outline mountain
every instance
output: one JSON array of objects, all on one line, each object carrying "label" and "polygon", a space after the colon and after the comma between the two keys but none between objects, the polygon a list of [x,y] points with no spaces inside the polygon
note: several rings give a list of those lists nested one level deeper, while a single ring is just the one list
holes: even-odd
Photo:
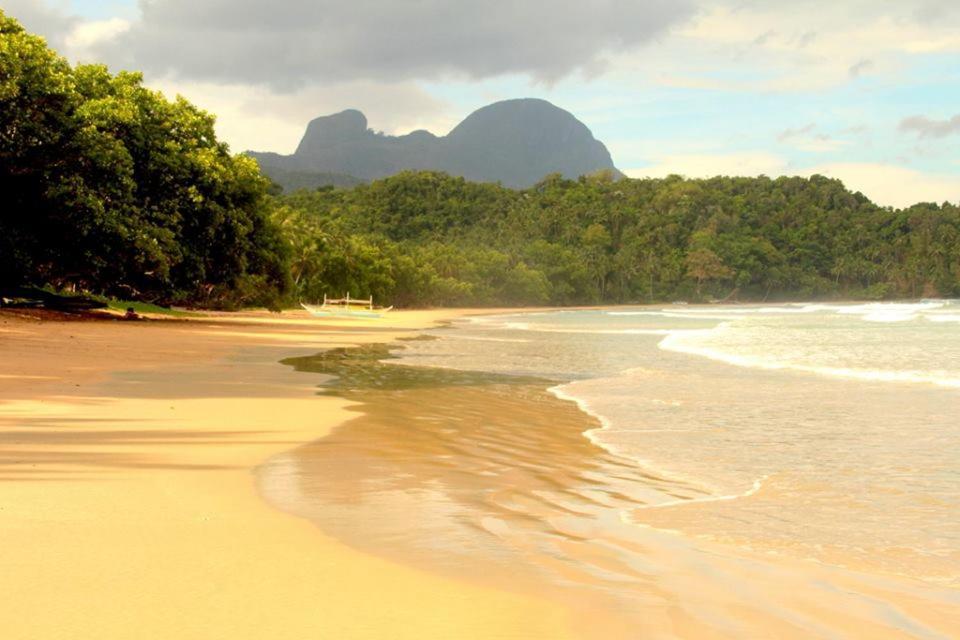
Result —
[{"label": "mountain", "polygon": [[439,170],[474,181],[499,182],[506,186],[522,188],[532,185],[550,173],[559,173],[572,178],[602,170],[617,172],[606,146],[594,138],[590,130],[570,113],[544,100],[536,99],[514,99],[491,104],[474,112],[442,138],[422,129],[400,136],[388,136],[369,129],[365,115],[353,109],[311,120],[295,153],[287,156],[266,152],[247,152],[259,161],[263,171],[287,190],[329,184],[344,186],[353,178],[365,181],[392,175],[404,170]]}]

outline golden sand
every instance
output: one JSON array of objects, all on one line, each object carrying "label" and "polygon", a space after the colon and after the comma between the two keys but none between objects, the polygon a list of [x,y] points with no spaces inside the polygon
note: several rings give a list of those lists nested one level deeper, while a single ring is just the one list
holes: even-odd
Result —
[{"label": "golden sand", "polygon": [[313,378],[275,363],[283,355],[310,353],[330,346],[389,340],[451,316],[452,312],[401,312],[382,322],[365,325],[312,321],[302,314],[232,316],[180,322],[35,322],[0,313],[0,632],[5,639],[161,638],[165,639],[561,638],[570,636],[567,613],[547,600],[434,575],[355,551],[320,533],[314,525],[271,508],[257,494],[252,469],[272,456],[321,437],[352,414],[348,400],[312,395]]}]

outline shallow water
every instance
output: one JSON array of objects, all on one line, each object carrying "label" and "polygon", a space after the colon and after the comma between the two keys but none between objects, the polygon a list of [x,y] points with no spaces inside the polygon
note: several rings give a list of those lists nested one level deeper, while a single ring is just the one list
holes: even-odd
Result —
[{"label": "shallow water", "polygon": [[387,352],[370,348],[290,361],[299,368],[338,376],[325,390],[361,401],[358,418],[320,441],[272,461],[260,474],[264,494],[281,507],[315,521],[325,531],[358,548],[436,571],[512,589],[536,591],[570,604],[586,637],[865,637],[948,637],[960,624],[959,444],[960,346],[957,304],[933,301],[916,305],[640,308],[477,318],[431,334],[437,339],[410,342],[397,352],[404,367],[380,362]]}]

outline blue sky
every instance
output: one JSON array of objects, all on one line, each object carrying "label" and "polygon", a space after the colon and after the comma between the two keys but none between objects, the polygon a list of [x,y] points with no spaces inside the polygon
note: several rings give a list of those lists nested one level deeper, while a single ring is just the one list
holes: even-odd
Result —
[{"label": "blue sky", "polygon": [[268,4],[252,0],[151,0],[146,11],[135,0],[6,0],[4,8],[73,59],[143,69],[148,83],[171,94],[179,93],[217,114],[220,133],[236,149],[292,151],[309,118],[347,108],[365,111],[371,127],[395,134],[423,127],[442,135],[474,109],[499,99],[532,96],[548,99],[578,116],[611,151],[616,165],[631,175],[798,174],[823,173],[839,178],[882,204],[897,206],[923,200],[960,200],[960,7],[940,0],[753,1],[749,0],[600,0],[579,4],[531,0],[530,10],[442,0],[425,0],[421,15],[403,3],[354,0],[357,10],[323,0],[285,0]]}]

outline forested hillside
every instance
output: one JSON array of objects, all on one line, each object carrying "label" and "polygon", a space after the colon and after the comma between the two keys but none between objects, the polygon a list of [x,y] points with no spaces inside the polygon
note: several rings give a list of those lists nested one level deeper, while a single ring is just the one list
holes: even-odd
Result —
[{"label": "forested hillside", "polygon": [[871,299],[960,295],[960,208],[950,204],[919,204],[903,211],[878,207],[861,194],[848,191],[841,182],[823,177],[742,178],[613,180],[609,174],[570,180],[551,175],[529,190],[517,191],[429,172],[402,174],[349,190],[304,191],[280,198],[274,215],[293,247],[292,273],[298,296],[314,299],[325,293],[349,291],[403,304],[568,304],[723,299],[755,300],[851,297]]}]

